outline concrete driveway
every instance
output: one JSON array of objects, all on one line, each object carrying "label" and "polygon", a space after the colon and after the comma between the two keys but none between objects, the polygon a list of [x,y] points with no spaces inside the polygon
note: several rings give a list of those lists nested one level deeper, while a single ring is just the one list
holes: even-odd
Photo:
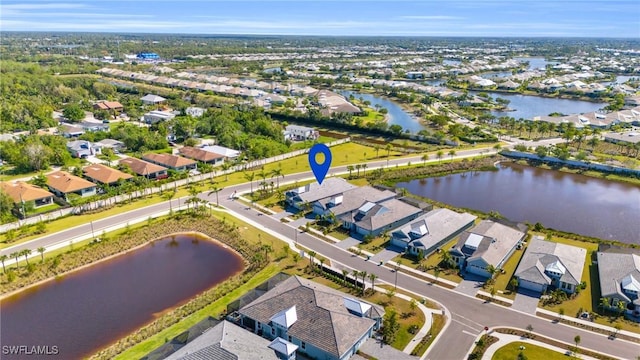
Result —
[{"label": "concrete driveway", "polygon": [[356,246],[361,243],[361,241],[351,237],[347,237],[349,238],[343,240],[336,244],[339,248],[345,249],[345,250],[350,248],[351,247]]},{"label": "concrete driveway", "polygon": [[529,290],[518,290],[514,301],[512,307],[512,309],[535,315],[540,297],[541,293]]}]

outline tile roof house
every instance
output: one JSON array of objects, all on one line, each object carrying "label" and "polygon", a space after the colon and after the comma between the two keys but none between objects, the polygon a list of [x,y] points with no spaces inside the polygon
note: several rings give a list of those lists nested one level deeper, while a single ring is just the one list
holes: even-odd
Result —
[{"label": "tile roof house", "polygon": [[131,171],[140,176],[143,176],[149,179],[163,179],[168,177],[167,168],[139,159],[129,157],[131,158],[120,159],[119,164],[129,167]]},{"label": "tile roof house", "polygon": [[68,142],[67,141],[66,147],[73,157],[78,158],[85,158],[92,155],[100,154],[102,147],[99,143],[92,143],[88,141],[84,140],[77,140]]},{"label": "tile roof house", "polygon": [[271,340],[280,339],[277,344],[272,343],[272,348],[283,348],[283,344],[290,349],[297,345],[297,351],[309,358],[339,360],[350,358],[366,340],[372,336],[374,331],[380,328],[384,310],[378,306],[356,299],[325,286],[297,276],[293,276],[280,283],[260,297],[238,310],[241,324],[261,336]]},{"label": "tile roof house", "polygon": [[391,199],[378,203],[366,202],[358,208],[339,217],[343,227],[357,234],[364,236],[370,235],[375,236],[379,235],[384,232],[401,226],[411,221],[422,214],[422,210],[397,199]]},{"label": "tile roof house", "polygon": [[222,163],[225,157],[223,155],[203,150],[204,149],[193,147],[185,146],[178,150],[179,154],[187,158],[210,164],[215,164]]},{"label": "tile roof house", "polygon": [[116,169],[100,164],[93,164],[88,166],[83,169],[84,175],[85,177],[94,182],[100,184],[116,185],[119,180],[128,180],[134,177],[133,176]]},{"label": "tile roof house", "polygon": [[165,358],[167,360],[208,360],[212,359],[219,360],[279,360],[278,354],[270,346],[271,342],[226,320],[205,331],[199,336],[172,354]]},{"label": "tile roof house", "polygon": [[586,256],[586,249],[568,245],[547,241],[537,235],[530,242],[513,276],[517,277],[519,282],[518,287],[539,292],[545,292],[550,285],[568,293],[572,293],[576,291],[576,287],[580,285]]},{"label": "tile roof house", "polygon": [[489,220],[484,220],[470,230],[463,232],[458,241],[450,250],[452,257],[461,269],[470,273],[486,277],[490,277],[490,275],[486,270],[490,264],[496,269],[501,268],[515,250],[517,245],[523,240],[526,234],[514,228]]},{"label": "tile roof house", "polygon": [[600,284],[601,298],[608,298],[610,309],[617,309],[619,303],[623,303],[626,312],[633,316],[636,321],[640,321],[640,250],[636,249],[618,249],[613,247],[606,250],[601,246],[597,254],[597,264]]},{"label": "tile roof house", "polygon": [[320,185],[316,182],[299,187],[286,192],[285,197],[287,204],[298,209],[303,209],[306,204],[312,205],[315,202],[319,200],[329,198],[355,188],[357,187],[349,183],[344,178],[327,178]]},{"label": "tile roof house", "polygon": [[96,193],[96,184],[63,171],[60,171],[52,173],[46,175],[47,181],[47,185],[52,192],[61,197],[66,197],[66,195],[73,193],[77,194],[83,197],[95,195]]},{"label": "tile roof house", "polygon": [[123,105],[120,103],[116,101],[99,101],[94,104],[93,107],[95,110],[116,111],[123,111]]},{"label": "tile roof house", "polygon": [[175,155],[160,153],[148,153],[143,156],[142,159],[157,165],[163,166],[170,169],[178,171],[183,171],[191,169],[195,169],[197,166],[197,162],[191,159]]},{"label": "tile roof house", "polygon": [[0,182],[0,190],[4,191],[13,201],[16,205],[23,202],[33,202],[35,208],[52,204],[53,202],[53,194],[39,187],[23,182],[17,181],[19,182]]},{"label": "tile roof house", "polygon": [[418,255],[427,256],[445,243],[449,241],[466,229],[470,228],[474,223],[477,217],[467,213],[458,213],[448,209],[440,208],[431,211],[417,218],[406,225],[391,232],[391,244],[406,250],[413,255]]}]

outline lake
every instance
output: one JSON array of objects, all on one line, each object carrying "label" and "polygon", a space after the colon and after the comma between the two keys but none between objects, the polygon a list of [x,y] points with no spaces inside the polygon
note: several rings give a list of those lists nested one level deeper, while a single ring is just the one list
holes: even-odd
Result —
[{"label": "lake", "polygon": [[[136,250],[93,265],[87,268],[28,289],[2,300],[1,341],[2,345],[57,346],[60,350],[58,356],[46,356],[52,359],[75,359],[88,356],[151,321],[160,313],[185,302],[196,295],[222,282],[243,269],[243,260],[239,255],[220,244],[202,237],[184,234],[159,239]],[[13,358],[36,358],[31,355]]]},{"label": "lake", "polygon": [[545,69],[547,64],[552,65],[556,65],[559,63],[555,61],[546,61],[544,57],[515,57],[514,59],[519,61],[522,62],[529,62],[528,69],[529,70],[541,69],[543,70]]},{"label": "lake", "polygon": [[[593,112],[607,106],[607,103],[593,102],[569,99],[547,98],[538,96],[502,93],[486,92],[493,98],[499,97],[510,101],[507,107],[515,111],[490,111],[494,116],[499,117],[505,116],[512,117],[516,119],[532,119],[536,116],[549,115],[550,113],[557,112],[568,115],[573,114]],[[479,93],[470,91],[470,93]]]},{"label": "lake", "polygon": [[388,125],[392,125],[396,124],[402,126],[403,130],[408,130],[412,133],[416,133],[425,128],[423,127],[417,119],[406,112],[399,105],[392,101],[387,99],[368,94],[359,93],[350,91],[343,91],[341,94],[347,98],[352,95],[357,99],[361,98],[366,101],[370,102],[372,106],[377,104],[387,109],[388,111]]},{"label": "lake", "polygon": [[499,164],[499,171],[491,171],[450,175],[441,177],[421,179],[397,184],[396,187],[404,187],[412,193],[455,206],[479,210],[484,212],[497,211],[510,220],[534,223],[539,222],[548,227],[564,231],[611,240],[618,240],[628,243],[640,244],[640,222],[637,217],[640,212],[640,186],[573,174],[509,163]]}]

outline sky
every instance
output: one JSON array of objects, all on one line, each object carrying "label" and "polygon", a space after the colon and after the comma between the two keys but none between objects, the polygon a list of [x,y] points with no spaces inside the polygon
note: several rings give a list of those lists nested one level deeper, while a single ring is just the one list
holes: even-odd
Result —
[{"label": "sky", "polygon": [[505,37],[585,37],[640,38],[640,0],[605,1],[587,0],[406,0],[326,0],[322,1],[292,0],[277,1],[159,0],[65,0],[58,1],[34,0],[14,1],[2,0],[0,4],[0,31],[53,31],[155,33],[304,35],[359,36],[450,36]]}]

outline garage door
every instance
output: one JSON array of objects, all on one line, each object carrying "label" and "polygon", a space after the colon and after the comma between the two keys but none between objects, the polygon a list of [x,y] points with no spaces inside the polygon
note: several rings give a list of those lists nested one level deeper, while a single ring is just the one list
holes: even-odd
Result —
[{"label": "garage door", "polygon": [[519,280],[519,285],[518,285],[520,289],[525,289],[539,292],[543,292],[544,288],[544,286],[545,285],[532,282],[522,279]]}]

